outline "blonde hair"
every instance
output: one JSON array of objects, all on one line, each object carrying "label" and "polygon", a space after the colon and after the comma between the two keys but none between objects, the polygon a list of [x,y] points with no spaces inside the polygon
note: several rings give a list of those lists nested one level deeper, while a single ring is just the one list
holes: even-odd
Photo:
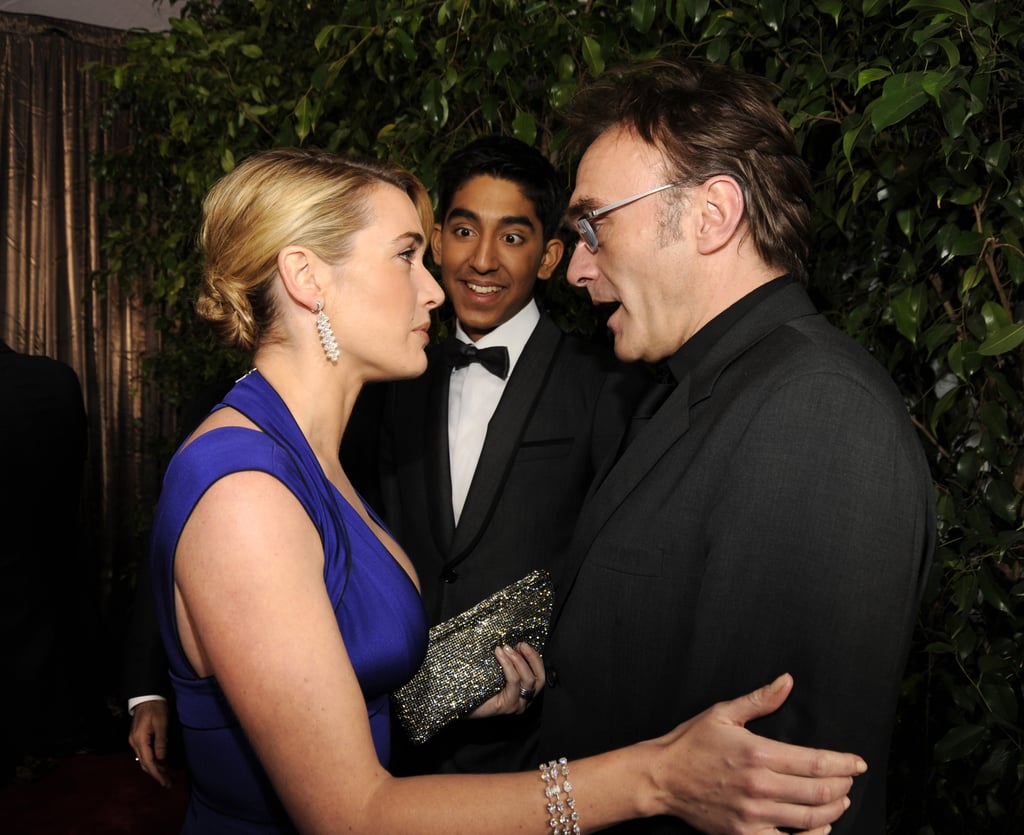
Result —
[{"label": "blonde hair", "polygon": [[352,236],[371,223],[368,200],[372,188],[387,183],[400,189],[413,200],[427,236],[434,225],[430,198],[420,181],[405,169],[387,162],[352,158],[317,150],[276,149],[251,156],[215,184],[204,201],[200,244],[205,256],[203,281],[196,308],[225,345],[250,352],[271,335],[275,314],[271,289],[277,272],[277,254],[288,245],[305,246],[328,263],[339,264],[351,253]]}]

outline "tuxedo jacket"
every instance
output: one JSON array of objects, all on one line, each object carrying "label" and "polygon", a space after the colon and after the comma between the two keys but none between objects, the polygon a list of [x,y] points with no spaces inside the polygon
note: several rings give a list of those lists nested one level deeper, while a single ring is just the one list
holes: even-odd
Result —
[{"label": "tuxedo jacket", "polygon": [[[548,568],[557,583],[579,509],[598,466],[619,441],[636,388],[636,372],[618,363],[608,351],[564,334],[543,314],[516,364],[492,418],[458,525],[452,510],[448,431],[449,368],[440,345],[428,348],[428,370],[422,377],[390,386],[384,405],[381,480],[382,510],[392,530],[409,555],[419,575],[424,603],[431,625],[453,617],[537,568]],[[419,764],[409,770],[500,770],[536,766],[528,742],[537,713],[533,709],[522,717],[455,722],[436,739],[415,751]],[[395,768],[401,770],[404,757],[396,750]]]},{"label": "tuxedo jacket", "polygon": [[[718,701],[735,698],[789,671],[795,678],[794,691],[779,712],[749,725],[752,731],[784,741],[860,753],[870,770],[855,780],[851,807],[834,826],[834,833],[883,833],[887,755],[898,694],[934,535],[933,491],[928,468],[900,395],[876,361],[817,314],[802,287],[793,283],[761,301],[700,358],[615,463],[599,475],[584,505],[562,575],[546,658],[550,686],[544,697],[540,757],[579,757],[662,734]],[[680,821],[660,818],[624,825],[616,832],[693,832]]]}]

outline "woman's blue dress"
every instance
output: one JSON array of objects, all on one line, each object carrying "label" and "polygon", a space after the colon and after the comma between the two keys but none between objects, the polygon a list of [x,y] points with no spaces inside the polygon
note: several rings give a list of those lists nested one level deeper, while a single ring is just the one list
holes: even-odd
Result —
[{"label": "woman's blue dress", "polygon": [[197,676],[185,656],[177,631],[174,602],[174,554],[182,531],[197,502],[215,481],[233,472],[258,470],[276,477],[300,500],[324,542],[324,588],[336,612],[338,625],[365,698],[373,738],[381,763],[387,767],[390,747],[389,692],[407,681],[420,665],[426,649],[426,618],[416,588],[406,573],[326,477],[282,399],[256,370],[240,380],[221,402],[245,415],[264,431],[228,426],[207,432],[176,453],[168,468],[155,517],[151,555],[157,612],[181,725],[191,788],[184,833],[262,833],[295,831],[215,678]]}]

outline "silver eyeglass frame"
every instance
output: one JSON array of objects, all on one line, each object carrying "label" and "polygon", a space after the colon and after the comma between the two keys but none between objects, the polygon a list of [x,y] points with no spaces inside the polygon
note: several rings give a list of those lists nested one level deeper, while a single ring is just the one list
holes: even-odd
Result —
[{"label": "silver eyeglass frame", "polygon": [[595,255],[598,251],[599,245],[596,230],[590,222],[595,219],[644,198],[668,189],[686,185],[687,181],[678,181],[665,184],[587,212],[575,221],[577,231],[581,240],[590,252]]}]

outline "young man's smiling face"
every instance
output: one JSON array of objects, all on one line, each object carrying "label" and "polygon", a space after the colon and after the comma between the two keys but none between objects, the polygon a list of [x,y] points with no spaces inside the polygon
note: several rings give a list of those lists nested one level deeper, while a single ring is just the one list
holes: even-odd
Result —
[{"label": "young man's smiling face", "polygon": [[445,217],[434,228],[431,241],[434,258],[441,268],[443,287],[466,334],[475,341],[515,316],[532,300],[535,281],[549,278],[562,256],[563,244],[558,238],[545,242],[543,229],[535,207],[515,182],[481,174],[467,180],[455,193]]}]

